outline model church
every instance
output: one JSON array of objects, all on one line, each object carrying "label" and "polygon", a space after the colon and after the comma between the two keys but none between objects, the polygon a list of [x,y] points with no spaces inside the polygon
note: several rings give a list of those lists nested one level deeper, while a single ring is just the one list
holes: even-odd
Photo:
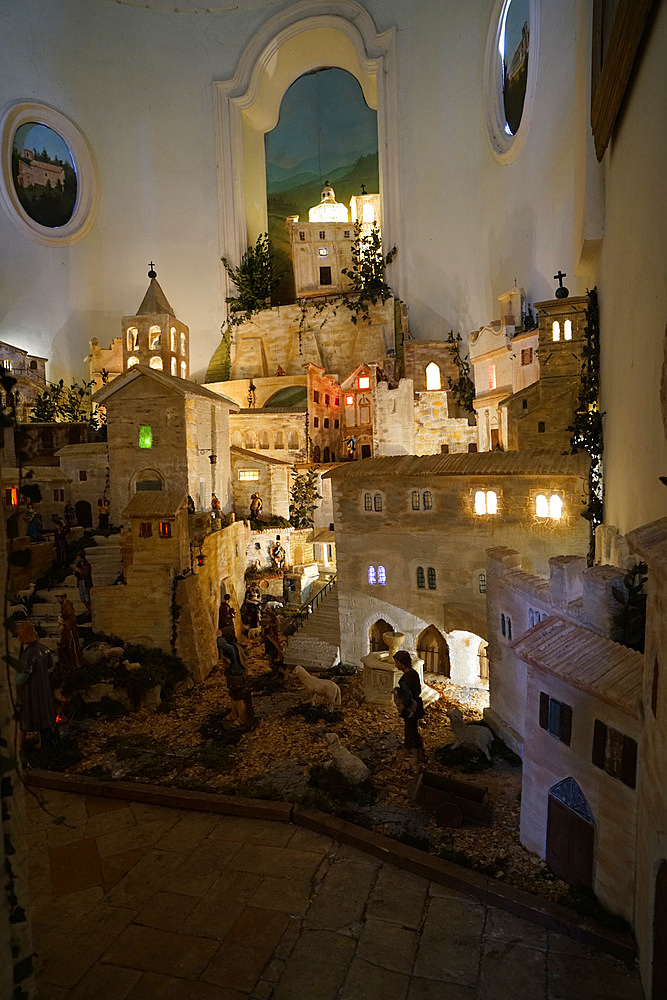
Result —
[{"label": "model church", "polygon": [[[72,974],[63,972],[45,920],[57,907],[56,845],[77,840],[24,823],[33,785],[87,798],[81,852],[115,828],[88,804],[119,780],[140,803],[148,785],[240,802],[275,797],[294,816],[327,808],[302,782],[324,764],[374,784],[381,805],[354,818],[347,803],[334,821],[386,838],[398,807],[404,844],[429,841],[430,858],[458,828],[487,825],[496,850],[505,845],[575,898],[584,893],[597,915],[526,916],[631,961],[635,997],[667,996],[667,661],[667,353],[666,216],[662,188],[667,10],[659,3],[521,0],[401,4],[393,0],[244,0],[237,4],[80,0],[12,0],[2,17],[11,45],[1,71],[0,529],[7,670],[0,681],[0,793],[5,834],[0,919],[0,997],[82,997],[129,930],[122,928]],[[240,996],[288,998],[291,960],[276,937],[256,975],[238,981],[203,961],[196,986]],[[132,840],[121,851],[106,841],[86,889],[109,911],[118,906],[104,850],[116,857],[121,886],[144,851],[176,850]],[[127,997],[144,997],[149,976],[191,976],[127,960]],[[457,746],[488,773],[489,811],[467,812],[486,775],[455,770]],[[501,784],[511,758],[515,791],[511,832],[500,820]],[[193,917],[165,918],[147,925],[171,934],[176,956]],[[167,914],[185,898],[154,870],[150,878]],[[276,896],[255,904],[281,914],[296,892],[272,876]],[[501,907],[534,913],[519,874]],[[383,802],[388,768],[408,805]],[[355,994],[342,970],[330,996]],[[145,925],[128,889],[128,924]],[[422,982],[418,957],[401,997]],[[133,764],[113,748],[133,739]],[[26,61],[40,68],[25,88]]]}]

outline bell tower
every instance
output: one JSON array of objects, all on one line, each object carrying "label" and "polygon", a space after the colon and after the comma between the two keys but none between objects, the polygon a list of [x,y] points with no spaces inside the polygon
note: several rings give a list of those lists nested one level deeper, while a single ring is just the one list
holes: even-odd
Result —
[{"label": "bell tower", "polygon": [[148,273],[150,281],[147,291],[135,315],[122,318],[123,371],[138,363],[184,379],[189,379],[189,328],[174,317],[174,312],[157,280],[157,275],[152,261]]}]

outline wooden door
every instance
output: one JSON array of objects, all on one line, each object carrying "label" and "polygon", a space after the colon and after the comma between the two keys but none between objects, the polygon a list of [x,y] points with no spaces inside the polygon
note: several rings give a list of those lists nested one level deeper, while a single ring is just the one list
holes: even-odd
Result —
[{"label": "wooden door", "polygon": [[549,794],[546,859],[547,863],[554,873],[574,885],[592,887],[593,875],[594,841],[594,825],[562,802]]},{"label": "wooden door", "polygon": [[653,931],[653,960],[652,995],[653,1000],[667,996],[667,861],[662,861],[656,879]]}]

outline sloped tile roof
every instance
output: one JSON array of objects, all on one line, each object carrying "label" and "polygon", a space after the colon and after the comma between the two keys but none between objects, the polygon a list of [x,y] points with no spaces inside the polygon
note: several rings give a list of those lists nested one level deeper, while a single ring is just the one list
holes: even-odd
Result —
[{"label": "sloped tile roof", "polygon": [[286,462],[254,451],[243,449],[237,446],[230,446],[230,456],[235,457],[263,462],[267,464],[280,466],[291,467],[292,463]]},{"label": "sloped tile roof", "polygon": [[165,314],[175,317],[175,314],[156,278],[151,278],[148,288],[142,301],[135,315],[142,315]]},{"label": "sloped tile roof", "polygon": [[144,490],[136,492],[122,513],[122,517],[137,518],[145,517],[149,518],[172,517],[186,504],[186,492],[173,490],[165,491]]},{"label": "sloped tile roof", "polygon": [[460,476],[575,475],[586,476],[589,460],[585,452],[575,455],[565,454],[552,450],[526,451],[495,451],[488,452],[443,454],[424,456],[405,455],[386,457],[379,457],[344,463],[324,475],[334,478],[374,478],[382,476]]},{"label": "sloped tile roof", "polygon": [[142,376],[151,378],[166,388],[182,395],[195,395],[226,404],[236,412],[239,408],[236,402],[220,393],[216,393],[197,383],[167,374],[144,365],[134,365],[93,394],[92,398],[95,403],[105,403],[114,394],[135,379]]}]

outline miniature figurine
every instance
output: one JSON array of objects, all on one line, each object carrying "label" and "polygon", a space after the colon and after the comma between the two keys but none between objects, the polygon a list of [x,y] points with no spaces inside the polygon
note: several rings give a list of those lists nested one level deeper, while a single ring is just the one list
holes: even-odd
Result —
[{"label": "miniature figurine", "polygon": [[356,435],[352,435],[344,441],[347,451],[347,460],[353,460],[355,455],[356,447]]},{"label": "miniature figurine", "polygon": [[29,501],[26,508],[26,512],[24,515],[24,520],[26,523],[26,533],[29,538],[31,543],[35,543],[41,541],[43,523],[41,515],[39,511],[34,509],[31,502]]},{"label": "miniature figurine", "polygon": [[17,674],[17,686],[20,699],[20,742],[22,746],[27,732],[40,732],[38,748],[51,737],[51,743],[57,743],[59,739],[55,725],[56,707],[50,681],[49,673],[53,666],[51,653],[40,641],[34,625],[28,621],[17,624],[17,636],[22,647],[19,657],[22,671]]},{"label": "miniature figurine", "polygon": [[56,567],[63,568],[67,565],[68,559],[67,540],[70,530],[69,526],[58,516],[54,514],[53,519],[55,524],[54,535],[54,541],[56,560]]},{"label": "miniature figurine", "polygon": [[235,626],[234,621],[236,614],[236,610],[230,605],[231,597],[227,592],[223,597],[223,601],[219,607],[218,627],[220,631],[220,635],[228,641],[236,638]]},{"label": "miniature figurine", "polygon": [[350,780],[355,783],[360,783],[368,779],[370,775],[368,767],[357,755],[353,754],[345,747],[341,743],[337,734],[330,732],[325,734],[325,739],[328,743],[335,767]]},{"label": "miniature figurine", "polygon": [[60,613],[62,624],[61,634],[58,644],[58,662],[63,670],[73,670],[83,666],[83,658],[81,653],[76,615],[74,607],[67,597],[66,592],[55,594],[60,603]]},{"label": "miniature figurine", "polygon": [[196,511],[194,499],[188,494],[187,499],[187,510],[188,514],[195,514]]},{"label": "miniature figurine", "polygon": [[311,696],[311,703],[315,705],[317,697],[322,697],[329,703],[328,707],[332,710],[341,706],[341,694],[339,686],[332,681],[325,678],[315,677],[307,672],[301,665],[294,666],[294,672],[304,688],[307,694]]},{"label": "miniature figurine", "polygon": [[413,752],[416,759],[423,759],[423,740],[419,731],[419,721],[424,715],[424,708],[421,696],[421,683],[417,671],[413,669],[410,653],[403,649],[397,651],[393,657],[394,663],[403,672],[395,691],[396,695],[395,699],[400,716],[404,722],[404,748]]},{"label": "miniature figurine", "polygon": [[75,507],[69,502],[65,504],[64,513],[65,521],[68,527],[72,527],[76,525],[77,521],[76,512]]},{"label": "miniature figurine", "polygon": [[258,492],[253,492],[251,496],[249,514],[251,520],[258,520],[263,508],[263,503]]},{"label": "miniature figurine", "polygon": [[278,569],[283,569],[285,564],[285,551],[280,541],[280,536],[277,536],[276,542],[270,551],[270,555],[273,562]]},{"label": "miniature figurine", "polygon": [[213,518],[217,520],[221,519],[221,504],[215,493],[212,493],[211,498],[211,504],[212,514]]},{"label": "miniature figurine", "polygon": [[228,664],[224,671],[232,707],[230,715],[230,721],[233,726],[237,727],[254,724],[254,711],[251,692],[248,682],[247,671],[241,660],[241,652],[235,642],[228,642],[220,635],[217,640],[219,653],[227,658]]},{"label": "miniature figurine", "polygon": [[105,495],[99,497],[97,501],[98,521],[98,528],[101,530],[107,530],[109,527],[109,518],[110,502]]},{"label": "miniature figurine", "polygon": [[284,665],[284,657],[283,642],[281,634],[276,610],[278,606],[277,602],[270,602],[263,608],[262,625],[262,631],[264,642],[264,649],[271,662],[271,669],[281,669]]},{"label": "miniature figurine", "polygon": [[85,606],[90,615],[91,609],[90,592],[93,586],[92,575],[92,567],[84,553],[80,553],[77,557],[74,566],[74,574],[77,579],[77,584],[81,601]]},{"label": "miniature figurine", "polygon": [[455,735],[455,740],[449,749],[455,749],[459,747],[468,747],[484,754],[490,762],[491,757],[489,748],[494,739],[494,734],[491,729],[484,725],[465,725],[461,711],[457,707],[445,712],[450,722],[451,727]]},{"label": "miniature figurine", "polygon": [[261,597],[259,591],[255,585],[251,585],[246,590],[244,601],[241,610],[241,621],[251,629],[258,629],[261,619]]},{"label": "miniature figurine", "polygon": [[282,365],[278,365],[276,372],[276,376],[283,376],[286,374],[281,366]]}]

